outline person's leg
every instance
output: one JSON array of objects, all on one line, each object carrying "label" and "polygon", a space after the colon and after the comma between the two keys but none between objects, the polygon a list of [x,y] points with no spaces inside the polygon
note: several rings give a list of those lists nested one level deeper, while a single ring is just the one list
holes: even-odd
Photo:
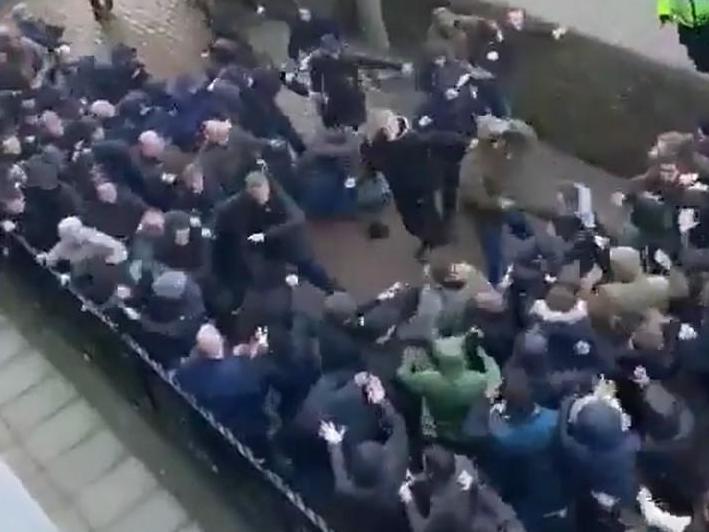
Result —
[{"label": "person's leg", "polygon": [[105,9],[108,13],[109,12],[113,10],[114,4],[114,0],[106,0],[104,1]]},{"label": "person's leg", "polygon": [[502,242],[502,225],[496,221],[478,221],[477,226],[478,235],[480,239],[481,247],[487,263],[488,279],[493,285],[497,285],[500,281],[503,273]]},{"label": "person's leg", "polygon": [[334,280],[329,275],[323,266],[317,262],[315,258],[310,257],[293,263],[297,270],[299,275],[316,287],[327,293],[331,293],[337,291],[337,286]]},{"label": "person's leg", "polygon": [[696,29],[696,40],[694,45],[693,60],[698,71],[705,73],[709,72],[709,42],[706,40],[709,39],[709,24]]},{"label": "person's leg", "polygon": [[103,6],[101,2],[101,0],[89,0],[92,9],[96,15],[100,14],[103,10]]},{"label": "person's leg", "polygon": [[696,61],[698,41],[697,32],[694,28],[687,27],[680,24],[677,28],[679,42],[685,47],[688,58],[696,65],[697,61]]},{"label": "person's leg", "polygon": [[442,201],[443,219],[444,223],[449,224],[456,214],[458,199],[459,177],[459,164],[448,163],[444,169],[442,193]]}]

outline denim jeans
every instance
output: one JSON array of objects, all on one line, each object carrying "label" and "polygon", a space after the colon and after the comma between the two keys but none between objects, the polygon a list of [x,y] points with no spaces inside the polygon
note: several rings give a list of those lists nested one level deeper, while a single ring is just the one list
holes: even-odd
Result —
[{"label": "denim jeans", "polygon": [[502,247],[502,231],[503,225],[501,221],[496,220],[492,221],[485,220],[477,222],[477,229],[478,235],[487,266],[487,276],[491,284],[496,285],[501,281],[504,270]]}]

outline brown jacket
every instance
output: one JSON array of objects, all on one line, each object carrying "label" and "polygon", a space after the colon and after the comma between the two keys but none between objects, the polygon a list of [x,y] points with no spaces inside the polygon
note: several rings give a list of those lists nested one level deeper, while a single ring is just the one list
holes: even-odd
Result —
[{"label": "brown jacket", "polygon": [[[510,188],[510,184],[519,174],[519,170],[525,163],[527,151],[536,140],[536,134],[530,126],[519,120],[502,120],[488,116],[478,119],[478,144],[467,152],[461,163],[460,176],[460,194],[463,204],[474,211],[477,216],[492,218],[498,217],[502,211],[499,201]],[[501,137],[507,141],[503,147],[496,146],[495,139]]]}]

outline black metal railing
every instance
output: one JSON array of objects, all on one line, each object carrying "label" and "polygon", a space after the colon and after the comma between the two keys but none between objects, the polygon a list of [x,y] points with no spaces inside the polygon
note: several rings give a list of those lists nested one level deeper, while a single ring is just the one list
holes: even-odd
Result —
[{"label": "black metal railing", "polygon": [[[4,237],[2,242],[5,265],[30,283],[41,305],[50,313],[61,317],[68,325],[61,330],[91,363],[99,367],[128,401],[174,442],[184,448],[214,476],[223,494],[232,494],[238,511],[243,514],[247,522],[265,523],[264,515],[268,515],[268,528],[272,529],[274,519],[279,529],[286,531],[331,532],[331,528],[322,517],[308,506],[300,495],[294,491],[244,444],[180,388],[170,373],[164,369],[132,338],[119,329],[119,325],[67,283],[62,283],[60,273],[39,263],[36,259],[36,252],[20,234],[10,233]],[[246,493],[248,502],[239,495]]]}]

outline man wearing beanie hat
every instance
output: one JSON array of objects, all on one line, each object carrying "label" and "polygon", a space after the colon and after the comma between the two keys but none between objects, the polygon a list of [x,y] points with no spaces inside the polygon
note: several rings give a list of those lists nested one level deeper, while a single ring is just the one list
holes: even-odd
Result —
[{"label": "man wearing beanie hat", "polygon": [[321,371],[325,373],[347,369],[361,371],[365,369],[361,354],[361,349],[359,343],[354,337],[354,327],[358,309],[357,305],[352,296],[345,292],[336,292],[325,299],[322,319],[317,324],[314,331],[317,342],[320,361]]},{"label": "man wearing beanie hat", "polygon": [[157,244],[155,252],[156,259],[170,268],[183,271],[189,273],[194,280],[201,284],[210,273],[211,245],[211,231],[203,227],[200,219],[183,211],[169,211],[164,216],[164,232]]},{"label": "man wearing beanie hat", "polygon": [[324,127],[350,126],[356,128],[360,127],[366,120],[365,94],[361,87],[360,76],[360,67],[379,69],[407,70],[407,65],[397,62],[376,59],[346,52],[344,44],[335,35],[327,34],[322,37],[319,50],[313,53],[309,62],[311,82],[311,89],[317,96]]},{"label": "man wearing beanie hat", "polygon": [[167,367],[188,354],[192,346],[195,335],[205,317],[205,309],[200,288],[186,273],[175,270],[167,270],[153,281],[150,294],[146,298],[142,310],[137,316],[129,311],[128,317],[137,317],[139,321],[138,335],[142,343],[156,360]]},{"label": "man wearing beanie hat", "polygon": [[639,487],[636,459],[640,444],[639,438],[629,427],[629,419],[620,407],[616,398],[606,392],[600,392],[601,384],[594,394],[578,398],[571,397],[565,401],[560,410],[560,425],[561,445],[565,467],[564,471],[571,489],[570,495],[576,499],[577,509],[576,521],[577,530],[608,530],[600,524],[614,518],[613,507],[627,508],[633,506]]},{"label": "man wearing beanie hat", "polygon": [[218,207],[216,215],[214,257],[216,267],[222,280],[228,283],[238,280],[233,278],[236,272],[249,272],[253,255],[259,255],[269,260],[282,261],[296,266],[299,275],[327,293],[335,292],[335,283],[314,257],[308,241],[304,225],[305,217],[300,208],[276,182],[269,180],[262,172],[253,172],[247,176],[245,191],[231,198]]},{"label": "man wearing beanie hat", "polygon": [[693,455],[696,432],[695,416],[682,399],[671,392],[658,382],[642,380],[635,380],[640,390],[639,418],[643,437],[639,463],[644,473],[645,481],[653,494],[674,508],[690,508],[695,494],[701,490],[701,472],[697,470],[695,459]]},{"label": "man wearing beanie hat", "polygon": [[59,180],[60,166],[45,153],[41,153],[32,157],[22,165],[27,176],[27,185],[24,191],[26,202],[26,207],[22,219],[22,230],[29,243],[38,249],[45,250],[54,245],[57,241],[56,227],[62,219],[80,214],[83,208],[81,199],[73,189]]}]

